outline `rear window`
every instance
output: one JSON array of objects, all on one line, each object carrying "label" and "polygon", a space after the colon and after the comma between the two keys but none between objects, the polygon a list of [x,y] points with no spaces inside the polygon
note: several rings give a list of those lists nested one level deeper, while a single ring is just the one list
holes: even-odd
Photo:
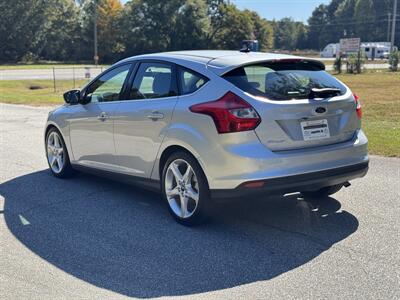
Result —
[{"label": "rear window", "polygon": [[229,72],[223,76],[227,80],[245,92],[255,96],[259,96],[274,100],[280,100],[303,99],[308,98],[311,94],[311,90],[315,88],[318,89],[330,88],[339,89],[342,96],[346,91],[345,86],[332,76],[315,65],[303,62],[297,63],[265,63],[240,67]]}]

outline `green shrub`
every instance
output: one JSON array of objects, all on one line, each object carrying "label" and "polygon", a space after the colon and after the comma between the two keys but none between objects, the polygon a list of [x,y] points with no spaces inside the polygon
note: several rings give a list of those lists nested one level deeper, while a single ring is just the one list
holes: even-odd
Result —
[{"label": "green shrub", "polygon": [[340,55],[336,57],[334,64],[334,69],[339,75],[342,71],[342,58]]},{"label": "green shrub", "polygon": [[356,73],[360,73],[362,72],[362,68],[364,64],[365,60],[365,54],[361,52],[359,53],[352,53],[348,55],[347,60],[347,73],[355,74]]},{"label": "green shrub", "polygon": [[396,50],[390,53],[389,60],[389,65],[390,65],[389,69],[395,72],[396,71],[398,71],[398,67],[400,56],[400,51]]}]

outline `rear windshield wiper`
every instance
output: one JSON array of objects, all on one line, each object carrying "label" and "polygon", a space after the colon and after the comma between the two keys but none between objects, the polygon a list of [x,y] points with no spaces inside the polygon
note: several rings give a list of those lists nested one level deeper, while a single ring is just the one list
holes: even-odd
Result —
[{"label": "rear windshield wiper", "polygon": [[310,99],[315,98],[322,98],[330,96],[335,96],[341,94],[341,90],[337,88],[313,88],[310,90],[309,97]]}]

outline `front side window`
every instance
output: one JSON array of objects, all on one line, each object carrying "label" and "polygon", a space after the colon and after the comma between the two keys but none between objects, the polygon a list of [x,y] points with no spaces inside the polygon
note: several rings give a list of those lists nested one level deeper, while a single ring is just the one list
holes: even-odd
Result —
[{"label": "front side window", "polygon": [[106,73],[98,79],[91,84],[88,89],[85,97],[87,102],[104,102],[115,101],[120,100],[120,95],[126,78],[129,72],[131,65],[127,64],[116,68]]},{"label": "front side window", "polygon": [[167,64],[159,63],[148,63],[141,63],[138,70],[131,88],[129,95],[129,99],[147,99],[168,97],[176,95],[172,88],[172,66]]},{"label": "front side window", "polygon": [[203,86],[208,80],[207,78],[202,75],[198,74],[197,72],[181,68],[179,68],[179,82],[181,90],[181,95],[189,94],[194,92]]},{"label": "front side window", "polygon": [[325,89],[327,88],[340,90],[341,95],[345,94],[346,90],[345,86],[328,73],[316,67],[302,63],[273,63],[269,64],[262,64],[240,67],[229,72],[223,76],[227,80],[242,90],[252,95],[257,96],[265,97],[272,100],[281,100],[304,99],[312,96],[312,89]]}]

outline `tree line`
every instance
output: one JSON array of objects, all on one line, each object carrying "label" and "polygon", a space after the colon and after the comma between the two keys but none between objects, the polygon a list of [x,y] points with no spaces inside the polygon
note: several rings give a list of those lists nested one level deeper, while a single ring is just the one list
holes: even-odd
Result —
[{"label": "tree line", "polygon": [[[389,41],[388,32],[391,26],[391,21],[393,17],[393,8],[394,0],[331,0],[330,4],[326,5],[319,5],[313,12],[308,21],[308,40],[312,43],[314,49],[322,49],[326,44],[339,41],[340,38],[347,37],[360,37],[362,42],[378,42]],[[398,47],[400,44],[400,8],[398,5],[397,10],[397,22],[395,42]]]},{"label": "tree line", "polygon": [[[388,14],[391,10],[394,0],[332,0],[330,4],[317,6],[306,24],[287,18],[271,21],[264,19],[256,12],[249,10],[239,10],[234,4],[227,0],[130,0],[123,5],[119,0],[15,0],[0,0],[0,10],[2,14],[0,21],[0,62],[13,62],[42,60],[65,61],[89,61],[93,59],[94,20],[97,19],[98,37],[98,51],[101,62],[110,63],[124,57],[143,53],[191,49],[239,49],[241,41],[247,39],[258,39],[261,51],[270,51],[274,49],[312,49],[319,50],[331,42],[337,42],[342,37],[360,37],[364,41],[386,41],[387,32]],[[400,41],[398,29],[395,40]]]}]

